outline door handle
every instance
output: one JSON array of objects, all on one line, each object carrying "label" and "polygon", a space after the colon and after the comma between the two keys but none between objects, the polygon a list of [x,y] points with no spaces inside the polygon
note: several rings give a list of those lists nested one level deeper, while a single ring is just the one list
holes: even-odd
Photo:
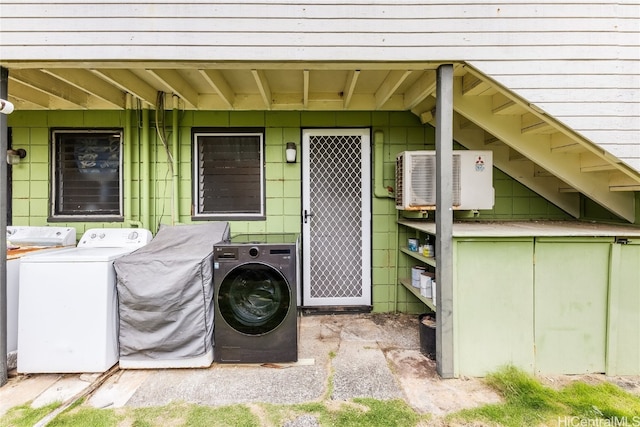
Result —
[{"label": "door handle", "polygon": [[305,209],[304,212],[304,223],[306,224],[308,222],[308,218],[313,216],[313,214],[312,214]]}]

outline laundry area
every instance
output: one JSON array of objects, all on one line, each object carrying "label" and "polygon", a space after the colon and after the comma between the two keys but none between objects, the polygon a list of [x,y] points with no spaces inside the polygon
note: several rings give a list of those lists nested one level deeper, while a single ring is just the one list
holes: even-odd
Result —
[{"label": "laundry area", "polygon": [[[34,251],[24,256],[12,274],[12,297],[9,303],[12,320],[10,351],[17,355],[17,373],[22,374],[105,373],[118,363],[120,369],[208,368],[214,360],[221,363],[294,363],[298,361],[299,251],[299,234],[277,234],[231,235],[228,222],[213,221],[208,223],[174,226],[162,225],[154,238],[149,230],[141,228],[93,228],[86,231],[75,247],[75,228],[63,233],[56,227],[41,227],[38,238],[31,238],[31,246],[47,241],[45,230],[59,237],[48,240],[57,247],[67,246],[61,250]],[[7,229],[8,237],[13,237],[12,250],[18,249],[16,242],[26,246],[25,229]],[[34,236],[39,229],[32,229],[29,234]]]}]

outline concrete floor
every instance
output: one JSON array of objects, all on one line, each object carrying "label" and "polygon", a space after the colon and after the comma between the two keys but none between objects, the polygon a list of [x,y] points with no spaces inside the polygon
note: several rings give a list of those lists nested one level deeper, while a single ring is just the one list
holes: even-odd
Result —
[{"label": "concrete floor", "polygon": [[84,404],[99,408],[160,406],[176,401],[215,406],[258,402],[280,404],[289,404],[327,400],[343,401],[358,397],[370,397],[378,399],[404,399],[418,412],[439,415],[466,407],[498,401],[498,397],[478,380],[470,379],[441,380],[435,372],[435,363],[420,353],[418,317],[413,315],[368,314],[339,314],[335,315],[304,315],[299,318],[299,362],[292,364],[265,365],[217,364],[205,369],[115,370],[97,389],[95,383],[105,378],[98,374],[65,374],[12,375],[5,386],[0,388],[0,417],[11,407],[30,402],[32,406],[42,406],[55,401],[70,402],[84,393],[88,398]]}]

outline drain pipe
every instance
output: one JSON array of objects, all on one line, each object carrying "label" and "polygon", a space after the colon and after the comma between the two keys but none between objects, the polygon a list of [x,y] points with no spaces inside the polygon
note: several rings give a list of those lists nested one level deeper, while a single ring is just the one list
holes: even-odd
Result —
[{"label": "drain pipe", "polygon": [[390,190],[384,186],[384,135],[382,131],[375,131],[374,134],[374,196],[378,198],[394,198],[393,189]]},{"label": "drain pipe", "polygon": [[178,104],[179,100],[178,96],[173,95],[172,126],[172,156],[173,182],[172,205],[172,212],[173,224],[180,222],[179,210],[180,202],[179,167],[179,153],[180,149],[179,145],[178,122],[179,105]]},{"label": "drain pipe", "polygon": [[150,220],[150,136],[149,127],[150,123],[149,118],[149,107],[145,104],[142,108],[141,150],[140,161],[142,167],[140,171],[141,192],[140,201],[141,221],[144,227],[151,229]]}]

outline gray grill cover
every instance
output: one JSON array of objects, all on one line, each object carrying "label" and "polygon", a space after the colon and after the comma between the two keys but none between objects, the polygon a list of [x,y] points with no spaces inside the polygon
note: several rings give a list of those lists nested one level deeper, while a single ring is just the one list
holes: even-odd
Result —
[{"label": "gray grill cover", "polygon": [[212,265],[213,245],[229,238],[229,226],[227,222],[210,222],[205,224],[172,226],[162,226],[153,240],[145,246],[126,256],[116,259],[114,263],[116,272],[119,303],[119,337],[120,355],[132,359],[150,359],[171,360],[201,356],[213,348],[213,270]]}]

